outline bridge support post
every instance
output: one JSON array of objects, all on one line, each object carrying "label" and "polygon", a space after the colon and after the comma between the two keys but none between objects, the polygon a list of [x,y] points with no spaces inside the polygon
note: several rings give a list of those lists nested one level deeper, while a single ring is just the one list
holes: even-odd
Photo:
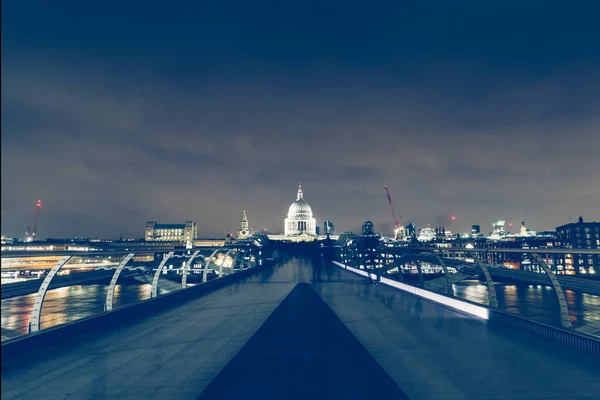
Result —
[{"label": "bridge support post", "polygon": [[258,251],[257,253],[255,249],[256,254],[255,252],[254,257],[254,259],[253,264],[251,268],[253,268],[257,266],[258,264],[258,255],[259,257]]},{"label": "bridge support post", "polygon": [[450,295],[450,290],[451,288],[448,275],[448,270],[446,265],[442,258],[438,255],[434,254],[435,257],[438,262],[441,266],[443,270],[445,276],[446,288],[446,295]]},{"label": "bridge support post", "polygon": [[37,292],[32,309],[28,329],[29,333],[39,331],[40,325],[40,321],[43,303],[48,288],[54,277],[57,273],[73,256],[64,256],[54,265],[45,278]]},{"label": "bridge support post", "polygon": [[401,257],[400,260],[400,262],[397,260],[394,261],[392,265],[397,265],[398,269],[398,274],[399,280],[400,282],[404,282],[403,271],[402,269],[403,261],[402,262],[403,257]]},{"label": "bridge support post", "polygon": [[223,265],[226,260],[227,256],[231,253],[231,250],[228,250],[225,254],[221,263],[219,267],[219,270],[218,274],[219,278],[222,277],[223,273]]},{"label": "bridge support post", "polygon": [[419,279],[418,283],[418,287],[423,288],[424,288],[424,279],[422,271],[421,262],[417,259],[415,257],[414,261],[416,265],[418,272],[418,279]]},{"label": "bridge support post", "polygon": [[213,251],[213,252],[210,256],[205,259],[205,266],[204,268],[202,282],[207,282],[207,280],[208,268],[212,259],[219,250],[220,249],[217,249]]},{"label": "bridge support post", "polygon": [[231,269],[233,274],[236,265],[239,263],[239,259],[242,254],[242,251],[240,250],[236,250],[236,254],[232,262]]},{"label": "bridge support post", "polygon": [[173,250],[164,256],[156,271],[152,281],[151,298],[153,298],[157,297],[157,293],[159,277],[167,261],[174,255],[174,254]]},{"label": "bridge support post", "polygon": [[105,312],[113,309],[114,290],[119,276],[122,271],[128,262],[134,257],[135,253],[129,253],[121,262],[117,267],[112,277],[107,293],[104,309]]},{"label": "bridge support post", "polygon": [[[244,265],[246,270],[247,269],[251,268],[251,260],[252,254],[251,250],[249,250],[244,254],[244,258],[242,260],[242,266],[244,269]],[[245,265],[244,262],[244,259],[247,255],[248,257],[248,261]]]},{"label": "bridge support post", "polygon": [[200,252],[200,250],[196,250],[191,256],[187,262],[184,261],[184,266],[183,264],[182,272],[181,289],[185,289],[187,284],[187,277],[189,269],[193,264],[194,259],[197,257]]},{"label": "bridge support post", "polygon": [[539,255],[535,253],[531,253],[532,257],[544,271],[548,277],[555,292],[558,298],[560,309],[561,323],[561,327],[571,329],[572,327],[568,310],[568,307],[564,293],[564,292],[557,278],[554,274],[551,269],[543,259]]},{"label": "bridge support post", "polygon": [[[474,258],[475,262],[479,267],[482,271],[485,277],[487,284],[488,288],[489,306],[493,308],[499,308],[498,304],[497,297],[495,289],[492,278],[486,265],[482,261],[478,255],[479,254],[474,254]],[[486,257],[487,260],[487,254]]]}]

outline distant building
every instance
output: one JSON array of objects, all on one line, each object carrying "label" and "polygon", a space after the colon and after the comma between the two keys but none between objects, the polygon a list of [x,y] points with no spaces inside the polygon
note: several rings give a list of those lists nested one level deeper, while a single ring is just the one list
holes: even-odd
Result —
[{"label": "distant building", "polygon": [[442,239],[446,238],[446,227],[444,226],[439,226],[435,228],[435,238],[438,239]]},{"label": "distant building", "polygon": [[240,228],[237,233],[237,238],[240,239],[244,239],[250,236],[249,224],[248,219],[246,214],[246,210],[243,210],[243,213],[242,218],[240,222]]},{"label": "distant building", "polygon": [[345,264],[361,269],[372,269],[380,267],[382,263],[380,255],[380,237],[372,232],[374,231],[372,222],[368,221],[363,224],[363,236],[358,236],[353,233],[343,233],[339,236],[338,243],[340,250],[339,259]]},{"label": "distant building", "polygon": [[352,232],[344,232],[338,236],[338,245],[341,247],[347,246],[357,237],[356,233]]},{"label": "distant building", "polygon": [[330,221],[328,220],[324,222],[324,234],[334,235],[335,233],[334,228],[334,224]]},{"label": "distant building", "polygon": [[522,236],[526,236],[528,231],[524,218],[521,223],[520,231],[520,235]]},{"label": "distant building", "polygon": [[362,234],[363,236],[374,235],[374,226],[373,222],[369,221],[366,221],[362,226]]},{"label": "distant building", "polygon": [[320,227],[317,225],[316,224],[315,231],[317,236],[320,235]]},{"label": "distant building", "polygon": [[[557,234],[557,239],[561,244],[562,247],[574,249],[600,249],[600,222],[584,222],[582,217],[579,217],[578,222],[564,225],[556,228]],[[564,269],[564,273],[568,275],[586,275],[594,277],[599,277],[600,267],[600,255],[574,254],[565,254],[563,258],[555,260],[559,269]]]},{"label": "distant building", "polygon": [[416,227],[414,223],[411,223],[406,226],[406,236],[409,238],[415,237],[417,232],[416,231]]},{"label": "distant building", "polygon": [[302,187],[299,183],[297,193],[297,200],[290,206],[287,217],[284,222],[284,235],[288,237],[299,236],[305,236],[310,239],[312,237],[316,236],[316,221],[313,215],[310,205],[304,200]]},{"label": "distant building", "polygon": [[421,242],[428,242],[434,240],[436,236],[436,232],[434,228],[428,227],[419,230],[419,233],[417,237],[417,240]]},{"label": "distant building", "polygon": [[220,247],[225,246],[226,242],[227,242],[227,238],[203,238],[201,239],[195,239],[192,243],[194,247]]},{"label": "distant building", "polygon": [[476,236],[480,235],[481,231],[480,229],[480,225],[472,225],[471,234],[472,236]]},{"label": "distant building", "polygon": [[317,223],[310,206],[304,199],[302,186],[300,183],[298,186],[296,201],[290,205],[287,216],[284,221],[284,234],[271,234],[267,235],[269,240],[292,242],[307,242],[314,241],[319,239],[317,231]]},{"label": "distant building", "polygon": [[407,237],[406,228],[405,226],[399,226],[396,228],[394,228],[394,238],[397,240],[402,240],[406,238]]},{"label": "distant building", "polygon": [[519,236],[524,237],[532,237],[537,235],[538,234],[534,231],[528,229],[526,225],[524,218],[521,223],[520,229]]},{"label": "distant building", "polygon": [[537,237],[556,238],[557,236],[557,232],[555,231],[538,231],[536,234]]},{"label": "distant building", "polygon": [[491,236],[491,238],[496,239],[503,237],[506,233],[505,228],[505,221],[503,220],[499,220],[493,223],[493,228]]},{"label": "distant building", "polygon": [[155,221],[149,221],[146,223],[145,236],[145,241],[170,241],[186,243],[191,243],[197,237],[197,224],[192,221],[187,221],[183,224],[159,224]]},{"label": "distant building", "polygon": [[11,245],[19,241],[18,240],[18,239],[10,237],[2,236],[1,239],[1,244],[7,244]]}]

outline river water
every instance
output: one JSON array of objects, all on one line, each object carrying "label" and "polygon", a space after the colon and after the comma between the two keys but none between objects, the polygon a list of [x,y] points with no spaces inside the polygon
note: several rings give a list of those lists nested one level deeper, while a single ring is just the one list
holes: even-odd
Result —
[{"label": "river water", "polygon": [[[107,285],[78,285],[48,290],[43,305],[41,320],[41,330],[103,312],[107,289]],[[31,294],[3,300],[2,301],[1,317],[2,335],[2,340],[22,334],[27,333],[30,316],[35,294]],[[114,297],[114,308],[151,298],[151,284],[141,285],[116,285]]]},{"label": "river water", "polygon": [[[41,317],[41,328],[45,329],[103,312],[107,286],[103,285],[78,285],[51,290],[47,293]],[[502,284],[495,285],[500,308],[550,325],[560,326],[559,308],[556,295],[550,286],[522,284]],[[3,340],[26,333],[35,294],[2,300],[1,324]],[[600,296],[566,290],[565,292],[574,328],[600,322]],[[118,307],[147,299],[151,296],[151,284],[142,285],[117,285],[115,289],[114,306]],[[477,281],[464,281],[453,285],[454,296],[486,305],[488,305],[487,286]],[[161,294],[168,292],[160,290]]]},{"label": "river water", "polygon": [[[541,285],[533,285],[522,283],[496,283],[494,286],[496,291],[499,308],[503,310],[529,318],[533,320],[555,326],[560,326],[560,316],[558,299],[552,287]],[[573,327],[576,328],[593,323],[600,324],[600,296],[593,295],[569,290],[564,290]],[[454,296],[488,306],[488,286],[477,281],[463,281],[453,285]]]}]

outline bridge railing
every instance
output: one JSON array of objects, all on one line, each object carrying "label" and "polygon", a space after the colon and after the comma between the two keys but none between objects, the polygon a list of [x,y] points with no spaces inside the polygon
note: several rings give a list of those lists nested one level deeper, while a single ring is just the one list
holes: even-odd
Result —
[{"label": "bridge railing", "polygon": [[104,255],[91,254],[87,256],[48,256],[28,255],[18,258],[11,257],[9,262],[3,257],[3,276],[12,273],[24,273],[31,278],[14,283],[2,283],[2,341],[75,321],[84,318],[108,312],[114,309],[190,288],[199,284],[233,274],[259,265],[263,262],[261,249],[246,246],[242,248],[228,247],[195,249],[176,252],[172,251],[152,252],[145,251]]},{"label": "bridge railing", "polygon": [[[382,246],[377,253],[370,256],[371,265],[366,265],[365,252],[354,251],[363,256],[339,260],[353,267],[370,269],[379,276],[441,294],[447,297],[487,306],[493,309],[511,313],[546,324],[558,326],[567,329],[575,329],[582,333],[600,336],[600,281],[556,274],[550,269],[540,254],[549,250],[523,249],[498,249],[502,253],[508,253],[513,250],[519,254],[527,253],[540,272],[520,271],[486,263],[487,258],[476,254],[480,249],[466,249],[472,258],[468,261],[448,257],[453,252],[445,248],[422,248],[424,247],[391,249]],[[341,255],[346,255],[352,252],[342,248]],[[493,253],[497,249],[487,249],[487,253]],[[461,252],[465,249],[456,249]]]},{"label": "bridge railing", "polygon": [[443,295],[430,290],[425,289],[384,276],[378,271],[358,268],[334,261],[337,266],[385,285],[401,290],[415,296],[451,309],[460,313],[486,321],[492,329],[498,326],[508,326],[531,333],[547,340],[600,357],[600,338],[573,330],[545,324],[519,315],[451,296],[447,294]]}]

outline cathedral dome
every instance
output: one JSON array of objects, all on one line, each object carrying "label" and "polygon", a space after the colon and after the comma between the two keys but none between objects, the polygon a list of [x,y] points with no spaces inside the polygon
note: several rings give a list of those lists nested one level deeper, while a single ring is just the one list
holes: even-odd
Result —
[{"label": "cathedral dome", "polygon": [[290,236],[306,234],[309,235],[316,235],[316,221],[313,217],[313,214],[310,206],[303,198],[302,186],[299,183],[296,201],[290,205],[287,217],[285,220],[284,225],[285,236]]},{"label": "cathedral dome", "polygon": [[293,219],[300,219],[300,220],[312,218],[313,214],[310,205],[305,201],[301,198],[298,198],[290,207],[288,213],[288,218]]}]

